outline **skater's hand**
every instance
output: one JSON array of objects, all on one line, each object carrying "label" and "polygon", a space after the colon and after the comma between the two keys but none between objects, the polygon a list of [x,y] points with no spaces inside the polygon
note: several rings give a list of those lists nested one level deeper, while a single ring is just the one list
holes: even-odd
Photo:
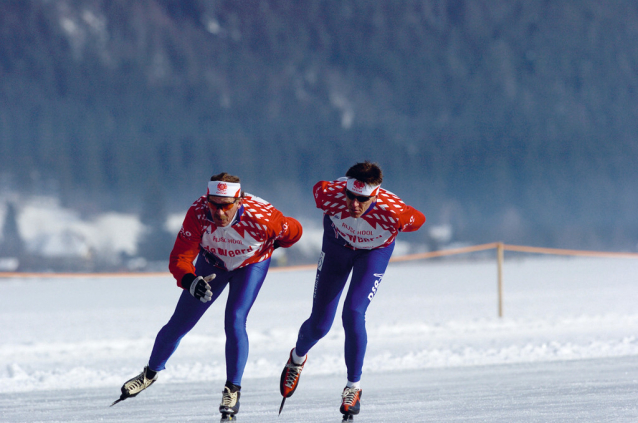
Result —
[{"label": "skater's hand", "polygon": [[213,273],[212,278],[210,276],[206,278],[200,276],[195,279],[192,283],[189,290],[192,296],[204,303],[209,302],[212,298],[212,292],[211,288],[206,279],[211,280],[216,276]]},{"label": "skater's hand", "polygon": [[205,278],[201,276],[195,277],[187,288],[185,285],[184,288],[188,290],[193,297],[200,300],[202,303],[206,303],[212,299],[212,291],[210,286],[208,282],[212,281],[216,276],[215,274],[211,274]]}]

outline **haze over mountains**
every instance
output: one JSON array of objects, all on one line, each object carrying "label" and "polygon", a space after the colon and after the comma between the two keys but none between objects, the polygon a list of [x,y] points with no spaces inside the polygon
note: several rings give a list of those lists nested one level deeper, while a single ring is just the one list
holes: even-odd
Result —
[{"label": "haze over mountains", "polygon": [[[333,0],[282,1],[125,0],[19,0],[0,3],[0,197],[52,195],[86,216],[106,211],[141,212],[149,225],[172,212],[186,209],[203,191],[209,175],[223,171],[239,174],[247,190],[265,198],[290,215],[317,216],[310,190],[315,181],[341,177],[349,166],[364,159],[380,162],[385,172],[384,186],[426,213],[429,225],[451,225],[453,240],[476,243],[498,240],[551,247],[636,250],[638,238],[638,6],[634,1],[456,0],[406,1]],[[426,242],[426,230],[417,238]]]}]

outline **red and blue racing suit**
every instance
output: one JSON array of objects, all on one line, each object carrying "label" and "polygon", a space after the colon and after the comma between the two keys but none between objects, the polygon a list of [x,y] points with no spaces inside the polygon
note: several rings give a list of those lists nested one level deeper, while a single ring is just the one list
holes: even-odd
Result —
[{"label": "red and blue racing suit", "polygon": [[187,291],[182,292],[174,313],[167,324],[161,329],[156,338],[149,362],[149,369],[156,371],[163,370],[167,361],[177,348],[181,340],[196,324],[208,308],[216,300],[228,284],[229,292],[225,310],[226,358],[227,380],[240,386],[248,355],[248,337],[246,331],[247,317],[267,274],[275,240],[283,248],[290,247],[299,240],[302,234],[302,228],[298,221],[284,215],[264,200],[247,194],[232,223],[225,227],[217,227],[213,222],[207,203],[206,196],[201,197],[189,209],[170,256],[169,269],[180,287],[182,278],[189,273],[205,277],[215,272],[216,276],[210,284],[213,295],[211,302],[203,303],[196,299]]},{"label": "red and blue racing suit", "polygon": [[342,318],[345,334],[345,359],[349,381],[356,382],[360,381],[367,342],[365,319],[366,310],[377,292],[393,251],[396,237],[399,231],[409,232],[418,230],[425,221],[425,216],[417,210],[407,205],[391,192],[381,188],[376,200],[360,218],[351,218],[346,208],[345,177],[333,182],[322,181],[316,184],[313,190],[316,204],[324,213],[323,223],[324,227],[322,250],[317,269],[312,311],[310,317],[301,325],[296,345],[296,355],[303,356],[322,338],[328,333],[334,320],[339,300],[351,271],[352,276],[343,307]]}]

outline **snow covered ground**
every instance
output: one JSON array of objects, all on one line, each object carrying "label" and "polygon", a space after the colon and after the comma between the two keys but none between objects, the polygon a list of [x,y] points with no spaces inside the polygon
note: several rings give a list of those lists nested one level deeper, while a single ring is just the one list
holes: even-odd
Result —
[{"label": "snow covered ground", "polygon": [[[623,259],[517,258],[506,255],[504,274],[504,319],[497,318],[496,263],[490,260],[465,261],[445,260],[391,264],[367,314],[369,341],[362,382],[363,394],[361,422],[638,422],[638,260]],[[0,422],[218,422],[218,406],[225,377],[223,349],[223,295],[184,340],[155,385],[137,397],[109,408],[123,382],[140,371],[148,359],[156,333],[170,317],[180,291],[170,277],[40,279],[0,279]],[[310,312],[314,271],[271,271],[248,320],[251,352],[243,383],[240,422],[340,422],[338,407],[346,376],[343,361],[343,331],[338,317],[330,333],[311,352],[298,391],[287,402],[281,416],[277,415],[279,403],[278,379],[299,327]]]}]

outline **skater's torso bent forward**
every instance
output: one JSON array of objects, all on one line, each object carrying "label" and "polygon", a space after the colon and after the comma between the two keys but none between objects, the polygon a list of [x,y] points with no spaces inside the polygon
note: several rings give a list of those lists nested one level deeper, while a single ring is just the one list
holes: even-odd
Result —
[{"label": "skater's torso bent forward", "polygon": [[345,246],[354,249],[371,249],[385,247],[393,243],[399,231],[406,232],[417,231],[425,221],[424,215],[412,207],[405,204],[398,196],[387,190],[380,188],[375,200],[360,218],[351,217],[347,210],[345,193],[346,187],[346,177],[333,181],[321,181],[314,185],[313,192],[317,208],[321,209],[331,220],[335,237],[343,239]]},{"label": "skater's torso bent forward", "polygon": [[208,207],[206,195],[199,198],[189,209],[170,256],[169,269],[180,286],[183,275],[196,272],[193,262],[200,253],[216,266],[224,270],[229,271],[267,260],[273,253],[276,241],[278,245],[285,248],[291,246],[301,237],[302,229],[298,221],[283,214],[269,203],[247,193],[231,224],[224,227],[215,225]]}]

